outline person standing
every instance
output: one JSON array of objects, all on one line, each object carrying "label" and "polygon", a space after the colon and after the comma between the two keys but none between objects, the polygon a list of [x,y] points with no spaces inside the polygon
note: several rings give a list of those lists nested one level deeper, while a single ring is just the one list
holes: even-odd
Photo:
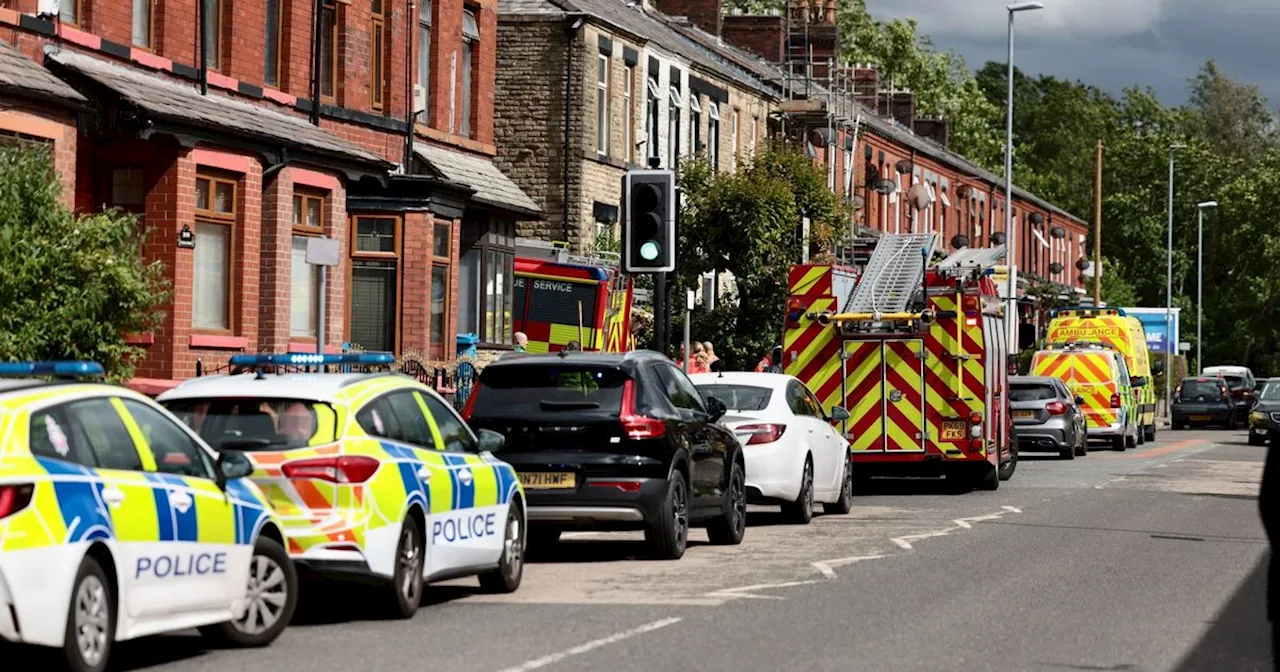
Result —
[{"label": "person standing", "polygon": [[715,354],[712,342],[708,341],[703,343],[704,351],[707,357],[707,366],[710,371],[721,371],[723,368],[723,364],[720,358]]}]

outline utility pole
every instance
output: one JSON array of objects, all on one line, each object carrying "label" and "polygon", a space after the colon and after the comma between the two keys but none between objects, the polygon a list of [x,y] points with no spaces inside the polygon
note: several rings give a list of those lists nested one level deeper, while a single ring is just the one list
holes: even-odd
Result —
[{"label": "utility pole", "polygon": [[1101,265],[1101,236],[1102,214],[1102,182],[1103,160],[1103,142],[1098,139],[1097,146],[1095,185],[1096,202],[1095,207],[1094,242],[1093,261],[1093,295],[1095,308],[1101,306],[1100,291]]}]

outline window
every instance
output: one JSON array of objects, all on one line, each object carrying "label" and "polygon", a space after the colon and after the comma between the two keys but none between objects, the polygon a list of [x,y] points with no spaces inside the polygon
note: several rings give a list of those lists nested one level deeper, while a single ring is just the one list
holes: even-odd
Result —
[{"label": "window", "polygon": [[435,447],[434,439],[429,425],[415,396],[415,392],[411,390],[403,390],[389,394],[385,398],[399,422],[402,434],[402,439],[407,442],[428,449]]},{"label": "window", "polygon": [[111,205],[127,210],[140,212],[144,210],[146,190],[143,170],[139,168],[114,168],[112,172],[111,193]]},{"label": "window", "polygon": [[683,105],[683,96],[678,89],[673,86],[669,88],[668,121],[668,155],[667,168],[674,170],[678,164],[680,141],[680,118]]},{"label": "window", "polygon": [[371,107],[375,110],[383,110],[388,86],[389,36],[386,26],[386,13],[389,9],[390,0],[372,0],[371,11],[370,50],[370,62],[369,66]]},{"label": "window", "polygon": [[514,268],[514,223],[467,219],[463,224],[463,238],[461,242],[458,295],[460,304],[458,311],[458,333],[476,333],[482,343],[508,346],[512,341],[513,272]]},{"label": "window", "polygon": [[61,460],[90,467],[97,467],[97,462],[87,443],[80,440],[73,440],[71,427],[59,406],[35,412],[30,420],[29,439],[30,450],[33,456]]},{"label": "window", "polygon": [[221,0],[200,0],[203,19],[203,25],[202,38],[205,44],[205,68],[209,70],[219,70],[221,65],[220,50],[222,43],[222,11]]},{"label": "window", "polygon": [[399,421],[389,402],[388,398],[384,396],[374,400],[357,412],[356,417],[357,422],[365,432],[371,435],[398,440],[403,440],[403,432]]},{"label": "window", "polygon": [[598,54],[597,67],[596,152],[601,155],[608,155],[609,147],[609,57],[604,54]]},{"label": "window", "polygon": [[659,103],[661,91],[656,72],[651,72],[647,82],[648,109],[647,134],[646,140],[649,157],[659,157],[659,145],[658,145],[660,116]]},{"label": "window", "polygon": [[672,364],[658,364],[655,368],[664,387],[667,397],[676,408],[695,412],[706,413],[700,394],[697,389],[684,373]]},{"label": "window", "polygon": [[277,451],[333,442],[337,425],[337,412],[327,403],[304,399],[273,397],[241,398],[200,398],[196,397],[165,402],[164,406],[182,422],[194,431],[209,444],[221,449],[225,446],[242,451]]},{"label": "window", "polygon": [[334,98],[337,90],[337,78],[338,56],[337,52],[338,38],[338,26],[336,0],[323,0],[321,11],[320,39],[320,94],[322,98]]},{"label": "window", "polygon": [[132,399],[123,399],[122,403],[135,422],[154,458],[157,472],[213,479],[213,466],[207,453],[197,445],[193,438],[177,424],[152,407]]},{"label": "window", "polygon": [[294,215],[293,224],[290,315],[290,337],[317,338],[319,303],[320,299],[319,268],[306,262],[307,245],[310,238],[323,233],[325,198],[321,195],[296,191],[293,199]]},{"label": "window", "polygon": [[283,28],[281,5],[284,0],[265,0],[265,24],[264,73],[264,82],[267,86],[280,87],[280,77],[281,51]]},{"label": "window", "polygon": [[[431,62],[430,58],[431,42],[431,18],[433,6],[432,0],[419,0],[418,29],[417,78],[417,85],[424,91],[424,99],[429,106],[431,89],[430,85],[431,73]],[[426,115],[425,111],[421,114]]]},{"label": "window", "polygon": [[635,67],[629,64],[624,67],[623,109],[623,158],[630,163],[635,163],[634,120],[634,109],[633,96]]},{"label": "window", "polygon": [[400,222],[397,218],[356,216],[352,234],[350,291],[349,296],[349,340],[368,351],[381,352],[395,352],[397,341],[398,290],[400,243]]},{"label": "window", "polygon": [[692,91],[688,95],[689,104],[690,130],[688,152],[691,156],[702,149],[701,134],[701,106],[699,96],[696,92]]},{"label": "window", "polygon": [[444,442],[443,449],[450,452],[478,452],[478,442],[472,433],[455,412],[434,395],[428,393],[418,392],[438,430]]},{"label": "window", "polygon": [[459,135],[471,138],[472,132],[473,64],[473,56],[475,49],[475,42],[479,40],[478,27],[474,11],[470,9],[465,9],[463,19],[462,62],[460,63],[462,80],[459,94],[460,98],[459,105],[461,116]]},{"label": "window", "polygon": [[431,269],[431,295],[429,341],[428,348],[430,356],[444,360],[449,350],[449,346],[452,339],[448,339],[448,326],[451,291],[450,256],[451,250],[450,239],[451,225],[436,223],[434,227],[433,250],[433,261]]},{"label": "window", "polygon": [[151,49],[154,37],[153,28],[155,0],[133,0],[132,27],[132,42],[134,46]]},{"label": "window", "polygon": [[79,9],[79,0],[63,0],[59,5],[59,21],[65,23],[74,25],[78,25],[80,20]]},{"label": "window", "polygon": [[711,164],[714,170],[718,171],[720,164],[720,114],[718,102],[713,100],[709,102],[709,112],[707,149]]},{"label": "window", "polygon": [[749,157],[754,160],[756,156],[756,147],[759,130],[758,128],[759,122],[759,118],[753,116],[751,126],[751,135],[749,141]]},{"label": "window", "polygon": [[236,182],[230,179],[201,174],[196,180],[195,235],[192,325],[196,330],[217,331],[231,331],[233,327],[231,316],[233,264],[232,244],[236,214]]},{"label": "window", "polygon": [[731,129],[731,170],[736,170],[739,159],[740,145],[740,132],[739,128],[740,120],[740,110],[734,109],[732,114]]},{"label": "window", "polygon": [[[487,368],[482,372],[480,382],[484,391],[476,396],[472,412],[472,418],[515,417],[536,417],[559,410],[570,411],[581,409],[586,405],[592,413],[617,414],[623,402],[623,391],[629,380],[627,375],[615,367],[584,364],[571,365],[543,366],[534,364]],[[644,395],[636,394],[637,401],[643,400]]]},{"label": "window", "polygon": [[115,404],[109,398],[95,398],[68,404],[65,408],[68,421],[73,434],[73,440],[87,443],[94,456],[99,467],[105,469],[142,471],[143,467],[140,456]]}]

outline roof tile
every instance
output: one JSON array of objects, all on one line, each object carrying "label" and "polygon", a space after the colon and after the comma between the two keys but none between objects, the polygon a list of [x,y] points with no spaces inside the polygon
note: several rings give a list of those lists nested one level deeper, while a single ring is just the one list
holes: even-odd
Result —
[{"label": "roof tile", "polygon": [[476,191],[473,200],[493,206],[532,216],[542,216],[541,208],[527,195],[488,158],[459,152],[428,144],[415,145],[415,153],[450,181],[461,183]]}]

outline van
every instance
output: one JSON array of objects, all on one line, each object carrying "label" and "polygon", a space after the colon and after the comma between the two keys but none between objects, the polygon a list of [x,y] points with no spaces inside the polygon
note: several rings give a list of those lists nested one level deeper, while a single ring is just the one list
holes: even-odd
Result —
[{"label": "van", "polygon": [[[1145,331],[1140,320],[1119,308],[1074,307],[1055,310],[1047,330],[1045,341],[1048,347],[1070,343],[1082,344],[1091,343],[1114,349],[1122,355],[1135,388],[1137,423],[1141,429],[1141,442],[1154,440],[1156,433],[1156,395]],[[1164,364],[1157,359],[1154,372],[1159,372]]]},{"label": "van", "polygon": [[1086,419],[1086,433],[1090,440],[1108,439],[1116,451],[1136,447],[1143,437],[1137,406],[1137,392],[1123,356],[1115,350],[1095,344],[1068,344],[1038,351],[1032,359],[1032,375],[1056,378],[1064,382],[1073,395],[1079,400]]}]

